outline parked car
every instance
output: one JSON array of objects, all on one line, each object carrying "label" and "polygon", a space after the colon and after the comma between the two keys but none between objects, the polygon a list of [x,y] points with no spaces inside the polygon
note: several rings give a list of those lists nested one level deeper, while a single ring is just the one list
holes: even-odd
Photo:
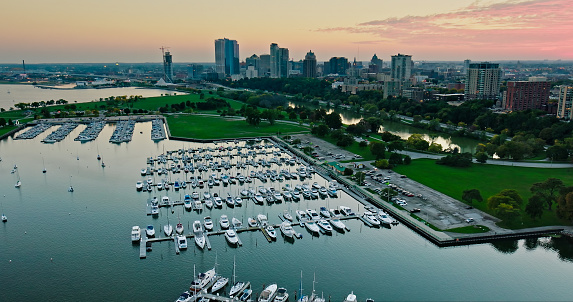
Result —
[{"label": "parked car", "polygon": [[414,208],[409,211],[412,213],[417,213],[421,211],[422,210],[418,208]]}]

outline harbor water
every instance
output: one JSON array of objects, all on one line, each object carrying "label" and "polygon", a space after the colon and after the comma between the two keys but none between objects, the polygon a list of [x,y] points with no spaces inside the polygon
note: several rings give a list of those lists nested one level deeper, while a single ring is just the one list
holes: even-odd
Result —
[{"label": "harbor water", "polygon": [[[251,281],[254,293],[260,293],[265,286],[274,283],[287,288],[293,302],[295,293],[300,296],[301,271],[303,294],[311,294],[315,275],[315,291],[330,301],[342,301],[352,291],[360,302],[372,297],[375,301],[420,300],[432,301],[489,300],[543,301],[571,300],[570,278],[573,267],[571,243],[559,238],[545,238],[489,243],[460,247],[438,248],[403,225],[386,228],[369,228],[357,219],[343,221],[351,231],[314,237],[297,225],[294,229],[304,237],[288,243],[279,235],[277,241],[269,243],[260,231],[238,233],[243,245],[239,247],[229,246],[223,236],[210,236],[211,250],[199,250],[190,239],[189,248],[176,255],[173,241],[155,243],[145,259],[139,259],[139,246],[130,243],[131,226],[138,225],[143,229],[152,223],[159,237],[165,224],[181,221],[187,234],[193,222],[209,215],[216,223],[222,214],[243,219],[265,213],[271,223],[279,223],[279,214],[286,210],[332,208],[345,204],[357,212],[364,212],[363,206],[342,191],[338,197],[259,206],[246,199],[242,207],[186,212],[182,206],[163,207],[157,219],[146,215],[146,203],[149,197],[169,196],[174,201],[195,190],[136,192],[134,183],[148,178],[139,174],[146,165],[146,158],[181,148],[199,148],[202,144],[169,140],[155,142],[151,140],[151,122],[136,124],[132,142],[119,144],[108,143],[116,125],[107,125],[95,141],[84,143],[72,140],[87,126],[81,125],[60,142],[48,145],[41,142],[56,126],[30,140],[15,140],[11,137],[0,141],[0,208],[9,221],[0,224],[0,301],[174,301],[191,283],[194,274],[208,270],[218,263],[217,272],[232,279],[235,258],[237,280]],[[229,192],[236,197],[242,187],[238,185],[221,186],[210,189],[224,198]],[[161,178],[188,180],[191,174],[181,173],[155,177],[155,183]],[[286,184],[295,185],[298,180],[262,184],[279,190]],[[306,182],[326,185],[326,180],[316,174]],[[238,171],[233,167],[228,173],[234,176]],[[19,180],[23,183],[19,189],[13,186]],[[257,188],[262,183],[244,184]],[[294,168],[274,166],[270,169]],[[240,171],[248,173],[252,167]],[[67,192],[71,185],[75,192]]]}]

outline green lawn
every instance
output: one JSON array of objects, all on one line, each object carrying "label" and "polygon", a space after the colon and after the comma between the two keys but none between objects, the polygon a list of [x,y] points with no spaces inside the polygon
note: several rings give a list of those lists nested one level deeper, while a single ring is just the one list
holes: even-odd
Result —
[{"label": "green lawn", "polygon": [[[343,147],[343,150],[344,149],[355,154],[362,156],[362,160],[361,158],[360,161],[370,161],[375,160],[375,158],[370,151],[368,147],[363,147],[365,148],[360,147],[358,142],[354,141],[353,144],[347,147]],[[336,145],[337,140],[330,137],[331,136],[326,136],[324,137],[318,137],[321,139],[331,143],[334,145]],[[353,162],[356,160],[347,160],[345,161],[341,161],[344,162]]]},{"label": "green lawn", "polygon": [[206,99],[216,97],[228,101],[232,108],[238,111],[244,104],[240,102],[230,99],[219,97],[218,95],[205,93],[205,99],[200,99],[200,95],[195,94],[168,96],[151,97],[140,100],[133,104],[133,109],[157,110],[158,108],[166,105],[170,106],[172,104],[178,104],[189,101],[192,102],[204,102]]},{"label": "green lawn", "polygon": [[5,127],[0,127],[0,136],[6,134],[8,132],[13,130],[17,128],[16,126],[3,126]]},{"label": "green lawn", "polygon": [[249,137],[275,135],[280,131],[280,134],[309,133],[308,127],[277,121],[275,125],[271,125],[267,122],[263,121],[260,125],[254,126],[247,124],[245,120],[240,120],[220,117],[196,115],[170,115],[166,117],[172,137],[180,137],[202,139],[209,139],[232,138]]},{"label": "green lawn", "polygon": [[[456,168],[435,164],[435,160],[423,159],[412,160],[412,165],[399,165],[394,170],[401,174],[405,174],[410,178],[456,199],[461,200],[462,192],[468,189],[479,189],[485,202],[474,202],[473,206],[485,212],[493,214],[487,207],[487,198],[498,193],[504,189],[516,189],[524,200],[523,209],[531,195],[529,189],[533,183],[540,182],[552,177],[561,179],[568,186],[573,185],[573,169],[550,169],[474,164],[469,168]],[[553,211],[546,210],[540,220],[534,221],[524,213],[513,224],[501,223],[502,227],[519,228],[552,225],[571,225],[570,222],[558,219]]]}]

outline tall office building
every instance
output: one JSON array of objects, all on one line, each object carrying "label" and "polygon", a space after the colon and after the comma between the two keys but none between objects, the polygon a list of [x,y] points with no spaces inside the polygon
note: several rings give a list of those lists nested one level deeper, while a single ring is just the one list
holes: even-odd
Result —
[{"label": "tall office building", "polygon": [[268,54],[263,54],[258,58],[260,58],[259,67],[259,76],[262,77],[269,77],[270,75],[270,57],[272,57]]},{"label": "tall office building", "polygon": [[511,81],[507,82],[507,89],[504,108],[508,110],[517,111],[529,109],[541,109],[545,110],[549,99],[551,83],[546,80],[546,78],[532,78],[527,81]]},{"label": "tall office building", "polygon": [[370,62],[369,67],[369,72],[374,73],[380,73],[383,67],[383,60],[378,58],[376,54],[374,54]]},{"label": "tall office building", "polygon": [[245,63],[247,67],[249,66],[253,66],[255,70],[259,70],[260,64],[260,57],[255,54],[248,58],[246,58]]},{"label": "tall office building", "polygon": [[289,71],[289,52],[288,48],[281,48],[275,43],[270,44],[270,77],[275,78],[288,77]]},{"label": "tall office building", "polygon": [[161,50],[165,52],[163,54],[164,74],[164,81],[167,83],[173,83],[173,75],[172,60],[172,56],[169,51],[164,51],[164,49],[162,46]]},{"label": "tall office building", "polygon": [[572,110],[573,106],[573,86],[562,85],[558,88],[560,88],[558,100],[557,118],[561,118],[567,120],[573,120],[573,114]]},{"label": "tall office building", "polygon": [[329,61],[329,66],[328,70],[330,74],[346,75],[348,67],[348,59],[344,57],[332,57]]},{"label": "tall office building", "polygon": [[303,76],[306,77],[311,78],[315,78],[317,74],[317,62],[315,54],[311,51],[309,51],[306,55],[304,60],[303,63]]},{"label": "tall office building", "polygon": [[222,39],[215,40],[215,55],[216,71],[220,77],[224,77],[237,74],[240,74],[239,55],[239,45],[236,40],[230,40],[226,38]]},{"label": "tall office building", "polygon": [[501,78],[501,69],[499,68],[499,64],[487,62],[480,63],[470,63],[467,73],[465,92],[465,99],[468,100],[482,99],[487,100],[497,100],[499,97]]}]

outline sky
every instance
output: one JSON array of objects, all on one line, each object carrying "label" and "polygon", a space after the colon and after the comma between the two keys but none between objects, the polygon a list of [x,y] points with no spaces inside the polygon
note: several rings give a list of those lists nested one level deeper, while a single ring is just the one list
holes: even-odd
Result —
[{"label": "sky", "polygon": [[162,62],[160,46],[170,47],[174,62],[214,62],[214,39],[225,38],[237,40],[240,46],[240,61],[254,54],[268,54],[271,42],[289,49],[291,59],[300,60],[311,49],[322,62],[334,56],[342,56],[368,62],[374,54],[385,61],[397,53],[412,55],[413,60],[439,61],[486,60],[573,60],[573,0],[363,0],[351,1],[329,0],[294,0],[286,1],[252,0],[214,0],[210,1],[188,0],[101,0],[95,1],[47,0],[27,0],[23,1],[3,1],[0,5],[0,63],[59,63]]}]

